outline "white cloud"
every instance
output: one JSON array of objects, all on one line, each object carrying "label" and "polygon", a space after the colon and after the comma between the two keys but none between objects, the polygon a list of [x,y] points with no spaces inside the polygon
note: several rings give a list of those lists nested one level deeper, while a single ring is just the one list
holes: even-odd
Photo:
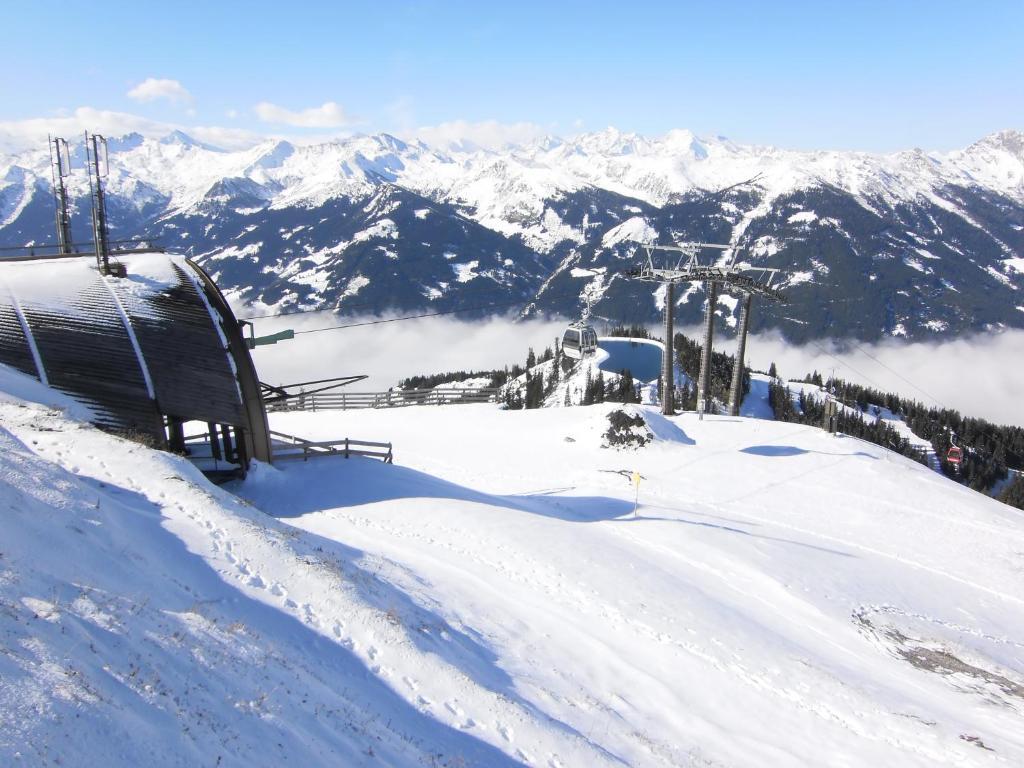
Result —
[{"label": "white cloud", "polygon": [[[1004,424],[1024,425],[1024,413],[1020,407],[1019,377],[1005,375],[1006,360],[1024,360],[1024,330],[991,335],[977,335],[940,343],[909,343],[896,341],[857,345],[872,356],[830,340],[802,346],[787,343],[777,333],[751,334],[748,345],[748,364],[765,371],[774,360],[782,376],[796,379],[816,369],[827,378],[835,368],[835,376],[934,405],[929,396],[962,413]],[[529,345],[539,352],[564,330],[564,323],[541,321],[516,322],[506,317],[472,322],[442,317],[296,336],[294,341],[258,349],[253,355],[263,381],[285,383],[353,373],[370,374],[370,380],[358,386],[366,390],[386,389],[400,378],[421,373],[501,367],[524,360]],[[257,320],[258,335],[288,328],[303,330],[359,321],[326,313]],[[716,333],[715,350],[734,353],[734,333]],[[677,329],[696,340],[703,330],[696,326]],[[237,308],[239,318],[248,315],[245,309]],[[358,370],[352,370],[351,360],[359,360]],[[324,345],[325,337],[331,337],[335,343]]]},{"label": "white cloud", "polygon": [[[1012,330],[996,334],[980,334],[939,342],[908,343],[895,340],[871,344],[861,342],[823,341],[802,345],[789,344],[776,333],[752,335],[747,346],[748,364],[765,371],[774,360],[781,375],[787,378],[799,378],[817,369],[826,379],[834,370],[837,377],[878,389],[896,392],[931,406],[937,404],[959,410],[963,414],[987,419],[997,423],[1024,426],[1024,412],[1020,405],[1019,377],[1012,361],[1024,359],[1024,331]],[[734,334],[726,334],[720,341],[716,336],[715,349],[730,353],[735,350]],[[692,338],[699,338],[700,328],[682,329]],[[1011,373],[1007,375],[1008,360]]]},{"label": "white cloud", "polygon": [[[380,391],[396,384],[399,379],[418,374],[465,370],[493,369],[524,361],[530,345],[539,353],[564,331],[564,323],[543,321],[516,322],[504,317],[468,322],[444,316],[392,323],[297,335],[293,341],[257,348],[253,355],[261,380],[281,384],[352,374],[368,374],[369,379],[352,387],[362,391]],[[342,317],[326,312],[268,319],[256,321],[256,334],[263,335],[289,328],[303,331],[371,319]],[[238,317],[247,317],[247,309],[237,308]]]},{"label": "white cloud", "polygon": [[25,120],[0,122],[0,150],[14,153],[29,149],[45,149],[48,134],[63,136],[70,140],[82,134],[86,130],[110,136],[119,136],[133,132],[149,135],[162,136],[170,132],[171,126],[132,114],[86,107],[79,107],[69,113],[62,113],[54,117],[34,118]]},{"label": "white cloud", "polygon": [[217,126],[193,126],[180,129],[187,134],[205,143],[227,150],[239,150],[249,148],[266,140],[268,136],[243,129]]},{"label": "white cloud", "polygon": [[178,104],[191,104],[193,100],[192,95],[177,80],[161,78],[148,78],[127,92],[129,98],[142,103],[160,100],[165,100]]},{"label": "white cloud", "polygon": [[86,107],[79,107],[69,113],[64,111],[52,117],[38,118],[15,121],[0,121],[0,152],[15,154],[27,150],[38,150],[45,149],[48,134],[61,136],[71,140],[78,138],[86,130],[110,137],[115,137],[135,132],[144,136],[157,138],[162,137],[174,130],[181,130],[199,140],[226,149],[245,149],[265,140],[266,136],[237,128],[227,128],[215,126],[186,126],[153,120],[132,114]]},{"label": "white cloud", "polygon": [[503,123],[493,120],[473,122],[461,120],[447,122],[434,126],[421,127],[411,132],[413,138],[420,139],[429,145],[441,148],[452,148],[468,150],[479,149],[497,150],[509,145],[520,145],[545,136],[549,132],[539,125],[529,122]]},{"label": "white cloud", "polygon": [[313,107],[298,111],[293,111],[268,102],[262,102],[256,105],[254,110],[258,118],[264,122],[307,128],[337,128],[348,124],[352,121],[340,105],[332,101],[328,101],[318,107]]}]

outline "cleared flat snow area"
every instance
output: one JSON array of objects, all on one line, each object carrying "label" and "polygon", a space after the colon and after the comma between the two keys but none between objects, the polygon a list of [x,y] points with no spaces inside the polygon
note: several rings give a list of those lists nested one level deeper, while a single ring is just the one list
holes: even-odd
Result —
[{"label": "cleared flat snow area", "polygon": [[[211,486],[186,460],[105,435],[57,411],[0,396],[0,722],[0,765],[25,765],[594,766],[1021,765],[1024,759],[1024,515],[875,446],[796,425],[744,418],[644,415],[656,440],[636,451],[600,447],[611,405],[508,412],[487,405],[273,415],[273,428],[306,437],[393,440],[396,464],[344,458],[265,466],[224,490]],[[0,385],[25,400],[52,398],[23,377],[5,374]],[[636,517],[633,488],[625,475],[642,473]]]},{"label": "cleared flat snow area", "polygon": [[[876,446],[793,424],[689,415],[668,419],[644,409],[658,441],[636,452],[601,448],[607,406],[508,413],[486,406],[330,414],[279,414],[276,428],[317,438],[347,435],[395,441],[398,466],[341,466],[327,483],[324,468],[310,463],[259,473],[238,489],[254,503],[298,527],[379,556],[383,578],[484,644],[495,657],[486,674],[508,680],[519,699],[627,764],[820,765],[878,764],[931,765],[1024,760],[1024,516]],[[632,487],[618,470],[644,474],[634,520]],[[529,739],[517,744],[539,759],[548,751]]]}]

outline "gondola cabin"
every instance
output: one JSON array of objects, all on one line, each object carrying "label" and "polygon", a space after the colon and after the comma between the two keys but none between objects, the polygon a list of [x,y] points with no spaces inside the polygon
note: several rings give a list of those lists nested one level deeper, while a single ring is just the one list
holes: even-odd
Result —
[{"label": "gondola cabin", "polygon": [[962,449],[957,446],[953,446],[948,449],[947,456],[947,462],[958,468],[962,461]]},{"label": "gondola cabin", "polygon": [[564,355],[575,360],[595,353],[597,348],[597,334],[593,327],[583,323],[578,322],[570,325],[565,331],[562,338],[562,347]]}]

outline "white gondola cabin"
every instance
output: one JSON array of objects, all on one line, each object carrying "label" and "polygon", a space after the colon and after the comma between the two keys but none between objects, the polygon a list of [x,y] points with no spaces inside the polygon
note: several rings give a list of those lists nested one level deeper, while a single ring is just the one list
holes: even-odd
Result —
[{"label": "white gondola cabin", "polygon": [[581,322],[571,324],[565,331],[562,338],[562,348],[565,356],[575,360],[595,353],[597,348],[597,334],[593,327]]}]

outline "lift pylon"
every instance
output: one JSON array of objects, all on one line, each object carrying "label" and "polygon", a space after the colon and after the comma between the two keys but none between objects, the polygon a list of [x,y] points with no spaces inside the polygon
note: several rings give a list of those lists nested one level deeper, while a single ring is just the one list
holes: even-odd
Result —
[{"label": "lift pylon", "polygon": [[[740,349],[745,350],[746,337],[751,297],[756,294],[774,301],[786,302],[786,297],[772,284],[780,270],[771,268],[760,268],[737,264],[738,246],[703,242],[684,242],[673,245],[658,245],[640,244],[646,255],[643,262],[625,273],[627,278],[664,283],[666,287],[666,333],[672,327],[668,315],[675,311],[669,288],[678,283],[704,283],[708,302],[706,310],[704,340],[698,384],[698,410],[703,413],[710,395],[710,377],[714,316],[720,286],[727,286],[742,291],[747,297],[742,318]],[[673,362],[672,340],[668,339],[664,346],[662,372],[662,393],[671,393]],[[701,264],[698,257],[701,251],[708,249],[727,251],[726,258],[712,264]],[[673,411],[669,398],[663,395],[663,413],[670,415]],[[738,412],[737,395],[730,395],[730,412],[734,407]],[[737,369],[742,365],[742,351],[737,356]],[[665,254],[659,261],[655,257],[655,253]]]}]

